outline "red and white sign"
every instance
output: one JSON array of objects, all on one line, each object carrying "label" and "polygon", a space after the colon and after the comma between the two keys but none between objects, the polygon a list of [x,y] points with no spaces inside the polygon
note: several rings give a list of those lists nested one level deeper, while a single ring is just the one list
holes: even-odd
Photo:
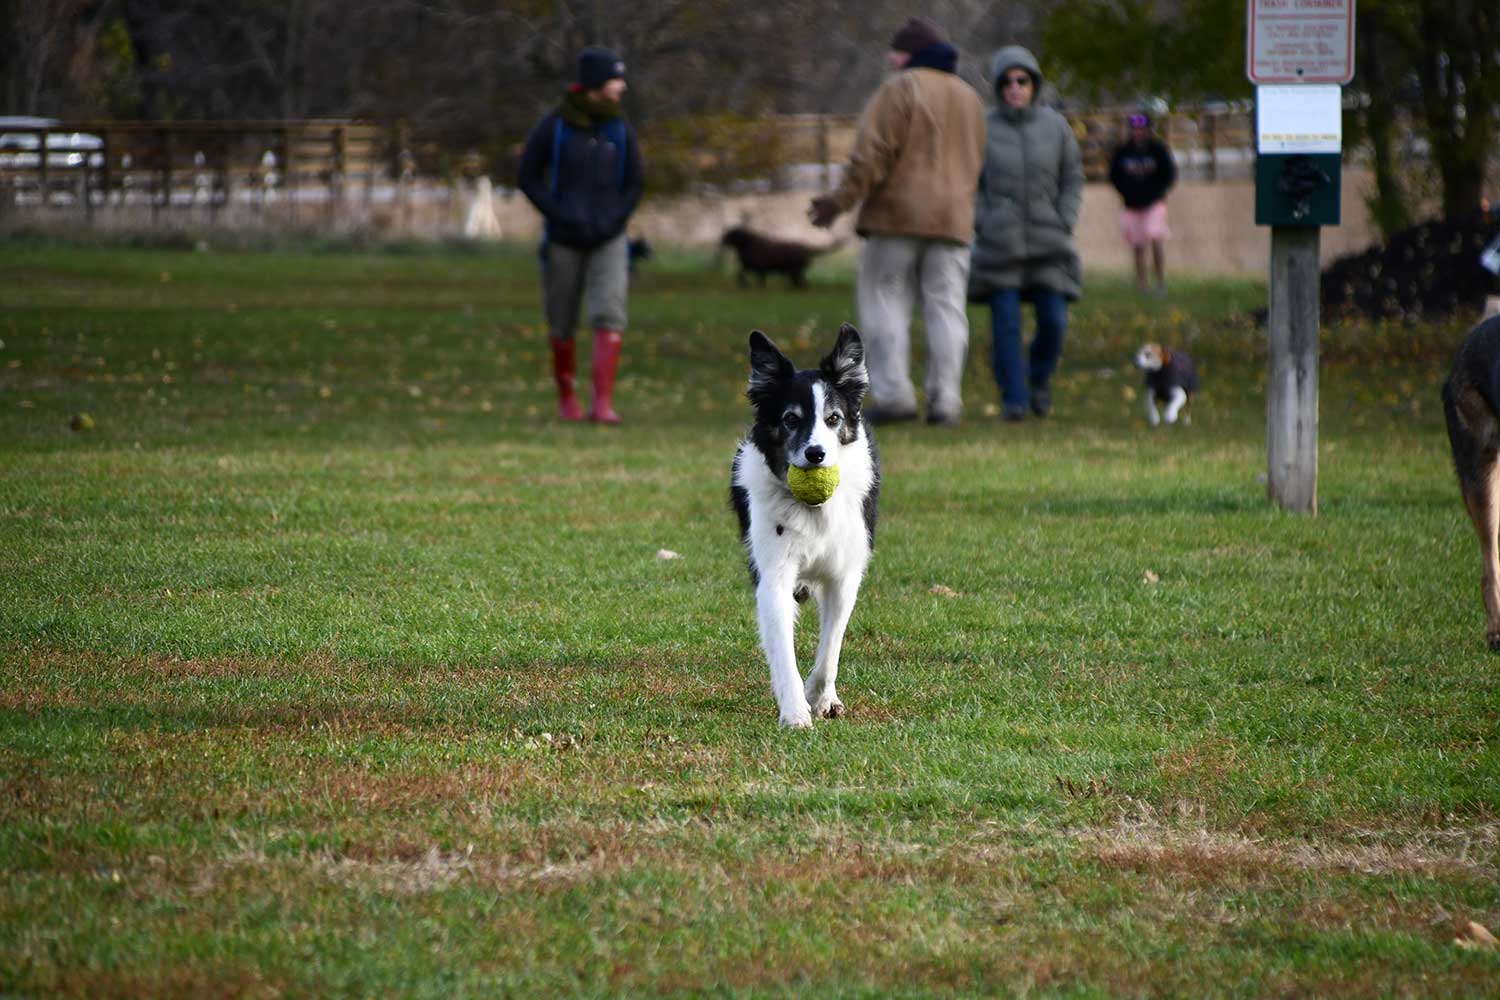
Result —
[{"label": "red and white sign", "polygon": [[1247,75],[1254,84],[1283,84],[1302,83],[1347,84],[1354,75],[1355,0],[1248,0]]}]

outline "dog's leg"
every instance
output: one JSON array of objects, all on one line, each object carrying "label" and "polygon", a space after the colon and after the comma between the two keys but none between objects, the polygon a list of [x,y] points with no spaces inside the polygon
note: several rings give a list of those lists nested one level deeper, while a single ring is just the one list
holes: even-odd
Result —
[{"label": "dog's leg", "polygon": [[814,670],[809,674],[805,687],[806,698],[815,717],[836,718],[843,714],[844,708],[836,693],[836,681],[843,638],[857,598],[859,583],[858,578],[826,586],[819,593],[819,610],[820,616],[819,637]]},{"label": "dog's leg", "polygon": [[1497,544],[1497,535],[1500,531],[1500,491],[1497,487],[1497,473],[1500,469],[1490,455],[1491,460],[1480,472],[1475,483],[1465,483],[1464,498],[1481,550],[1481,591],[1486,614],[1486,642],[1491,649],[1500,649],[1500,548]]},{"label": "dog's leg", "polygon": [[1181,386],[1174,386],[1171,391],[1164,415],[1166,423],[1171,424],[1176,423],[1179,412],[1187,401],[1187,394]]},{"label": "dog's leg", "polygon": [[763,575],[757,588],[757,616],[761,643],[768,661],[772,690],[778,706],[781,724],[793,728],[806,728],[812,725],[811,716],[795,661],[794,626],[797,610],[794,594],[795,581],[789,573],[772,572]]},{"label": "dog's leg", "polygon": [[1500,542],[1496,539],[1500,531],[1500,449],[1500,422],[1479,393],[1470,387],[1458,391],[1454,400],[1456,412],[1449,412],[1449,430],[1463,498],[1481,548],[1481,591],[1486,614],[1486,642],[1491,650],[1500,650]]},{"label": "dog's leg", "polygon": [[1156,404],[1154,391],[1148,386],[1144,394],[1144,403],[1147,419],[1150,426],[1155,427],[1159,425],[1160,419]]}]

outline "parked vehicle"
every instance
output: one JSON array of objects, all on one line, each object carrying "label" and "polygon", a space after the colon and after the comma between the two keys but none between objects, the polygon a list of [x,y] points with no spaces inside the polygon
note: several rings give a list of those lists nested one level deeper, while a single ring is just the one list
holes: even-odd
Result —
[{"label": "parked vehicle", "polygon": [[[61,124],[55,119],[26,116],[0,116],[0,169],[35,169],[39,167],[42,130]],[[104,142],[100,136],[81,132],[46,132],[46,162],[48,169],[67,169],[87,166],[98,168],[104,164]]]}]

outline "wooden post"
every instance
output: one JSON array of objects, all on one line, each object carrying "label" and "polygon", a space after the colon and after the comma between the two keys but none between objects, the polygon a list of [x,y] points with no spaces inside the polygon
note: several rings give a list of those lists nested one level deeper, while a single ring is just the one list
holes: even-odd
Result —
[{"label": "wooden post", "polygon": [[1319,255],[1320,227],[1316,226],[1272,226],[1268,325],[1269,345],[1267,392],[1267,498],[1289,512],[1317,514],[1317,445],[1319,337]]},{"label": "wooden post", "polygon": [[279,193],[285,200],[286,217],[289,225],[295,225],[296,212],[294,201],[294,180],[291,161],[292,142],[289,129],[283,126],[277,133],[279,159],[278,170],[278,181]]},{"label": "wooden post", "polygon": [[333,133],[333,161],[329,181],[329,226],[336,226],[343,196],[347,154],[345,127],[337,126]]},{"label": "wooden post", "polygon": [[1208,167],[1208,181],[1217,181],[1218,126],[1218,114],[1210,113],[1206,116],[1209,154]]},{"label": "wooden post", "polygon": [[101,130],[100,134],[102,142],[101,155],[101,168],[98,186],[101,193],[101,204],[107,208],[113,187],[111,167],[114,145],[111,132],[107,130]]},{"label": "wooden post", "polygon": [[38,135],[39,142],[38,151],[39,157],[38,161],[39,181],[41,196],[41,210],[44,216],[50,204],[49,191],[48,146],[49,132],[44,128]]},{"label": "wooden post", "polygon": [[153,226],[159,223],[162,209],[171,210],[173,180],[171,135],[167,127],[158,128],[159,172],[159,196],[153,199],[153,211],[152,218]]},{"label": "wooden post", "polygon": [[830,161],[830,149],[827,116],[819,114],[816,119],[816,153],[821,169],[821,190],[826,193],[832,186],[831,180],[832,172]]},{"label": "wooden post", "polygon": [[216,214],[222,211],[222,217],[231,217],[233,186],[231,161],[234,154],[234,145],[237,139],[227,136],[219,148],[218,181],[218,198],[216,202]]}]

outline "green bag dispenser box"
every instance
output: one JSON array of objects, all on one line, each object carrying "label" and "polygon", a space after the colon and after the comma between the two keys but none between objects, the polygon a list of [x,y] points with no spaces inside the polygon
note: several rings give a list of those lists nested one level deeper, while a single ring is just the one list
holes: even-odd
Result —
[{"label": "green bag dispenser box", "polygon": [[1255,170],[1255,224],[1265,226],[1338,226],[1341,220],[1341,153],[1267,153],[1257,155]]}]

